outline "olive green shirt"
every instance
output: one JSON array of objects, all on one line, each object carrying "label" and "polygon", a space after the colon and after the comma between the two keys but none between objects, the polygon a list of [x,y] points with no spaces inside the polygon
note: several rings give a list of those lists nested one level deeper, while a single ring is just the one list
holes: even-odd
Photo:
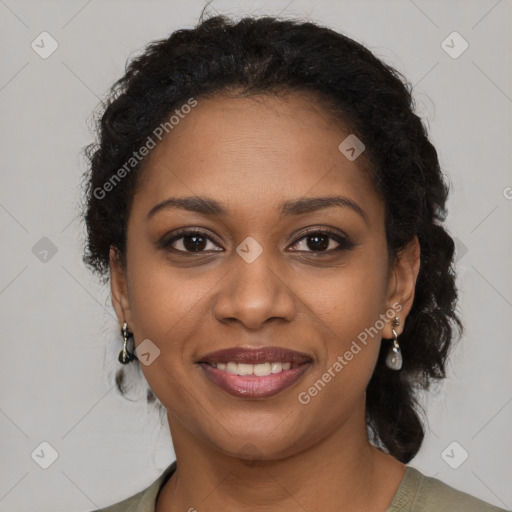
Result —
[{"label": "olive green shirt", "polygon": [[[464,492],[457,490],[437,479],[426,476],[413,467],[407,466],[404,477],[394,496],[392,501],[386,512],[512,512],[491,505]],[[172,475],[176,469],[176,461],[167,467],[161,476],[148,487],[135,495],[120,502],[99,510],[91,512],[154,512],[158,493]]]}]

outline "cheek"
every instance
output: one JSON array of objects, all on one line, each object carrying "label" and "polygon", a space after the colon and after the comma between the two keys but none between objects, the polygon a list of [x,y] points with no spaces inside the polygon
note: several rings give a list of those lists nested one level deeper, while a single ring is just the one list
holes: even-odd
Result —
[{"label": "cheek", "polygon": [[325,272],[322,277],[303,277],[301,288],[311,311],[344,339],[348,336],[356,336],[362,330],[374,324],[386,307],[387,278],[386,261],[381,257],[372,257],[373,252],[365,249],[354,255],[348,264],[334,269],[328,276]]},{"label": "cheek", "polygon": [[139,332],[139,338],[143,337],[168,342],[181,339],[178,333],[186,332],[190,334],[190,326],[198,327],[197,320],[198,316],[204,315],[204,303],[209,291],[215,286],[215,280],[209,271],[202,274],[193,268],[182,268],[174,267],[166,260],[165,255],[141,244],[133,249],[128,255],[130,306],[134,325]]},{"label": "cheek", "polygon": [[[322,392],[323,397],[320,401],[338,403],[356,400],[361,396],[373,372],[379,353],[383,323],[381,315],[386,312],[387,273],[385,260],[361,253],[361,257],[345,267],[334,272],[331,278],[320,281],[321,285],[314,287],[312,282],[305,280],[304,288],[314,319],[322,333],[324,347],[320,354],[320,368],[318,374],[312,375],[308,383],[310,387],[320,378],[331,391]],[[321,384],[315,387],[324,389]]]},{"label": "cheek", "polygon": [[212,321],[211,294],[220,287],[223,273],[212,270],[199,271],[197,267],[183,268],[172,267],[166,259],[140,247],[129,254],[128,262],[130,285],[129,296],[135,341],[137,346],[147,339],[156,345],[159,352],[158,357],[149,365],[140,365],[149,386],[166,408],[180,414],[184,418],[197,408],[197,399],[192,396],[195,392],[187,387],[188,382],[199,378],[200,369],[194,363],[194,355],[197,355],[197,347],[205,343],[205,338],[215,332],[208,328]]},{"label": "cheek", "polygon": [[[181,411],[180,416],[187,417],[187,411],[193,410],[197,405],[187,386],[188,379],[193,378],[192,372],[198,370],[191,361],[190,353],[190,345],[198,334],[206,314],[204,298],[208,290],[208,286],[199,280],[192,281],[184,278],[186,271],[180,273],[160,264],[149,264],[150,258],[133,258],[132,263],[133,276],[130,286],[130,304],[134,328],[134,337],[138,348],[149,339],[157,348],[158,356],[147,365],[141,363],[140,366],[149,386],[167,410]],[[194,427],[193,421],[189,428]]]}]

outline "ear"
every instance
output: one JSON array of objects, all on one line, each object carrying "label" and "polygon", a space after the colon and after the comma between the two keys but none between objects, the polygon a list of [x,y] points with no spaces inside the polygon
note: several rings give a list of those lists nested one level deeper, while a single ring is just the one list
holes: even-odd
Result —
[{"label": "ear", "polygon": [[111,294],[112,303],[121,327],[126,321],[131,331],[132,322],[128,290],[126,269],[121,260],[118,248],[111,245],[110,248],[109,259]]},{"label": "ear", "polygon": [[383,338],[393,338],[392,328],[394,328],[398,335],[402,332],[406,319],[412,307],[415,293],[415,288],[420,266],[420,244],[417,236],[413,236],[415,237],[397,254],[395,263],[391,272],[388,284],[388,308],[394,309],[400,321],[399,325],[394,327],[392,320],[386,324],[382,331]]}]

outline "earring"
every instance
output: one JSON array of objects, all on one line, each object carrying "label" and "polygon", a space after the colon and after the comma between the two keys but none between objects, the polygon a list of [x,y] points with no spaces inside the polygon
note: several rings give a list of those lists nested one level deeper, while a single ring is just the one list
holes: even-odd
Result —
[{"label": "earring", "polygon": [[124,340],[123,345],[123,349],[120,351],[118,359],[123,364],[127,364],[134,360],[136,357],[135,355],[127,350],[127,344],[128,338],[134,334],[128,332],[128,323],[124,322],[121,332]]},{"label": "earring", "polygon": [[[390,348],[385,362],[388,367],[393,370],[401,370],[403,361],[401,352],[400,347],[397,340],[397,334],[394,328],[392,330],[394,338],[393,342],[393,346]],[[393,324],[394,326],[398,326],[400,323],[399,317],[395,317]]]}]

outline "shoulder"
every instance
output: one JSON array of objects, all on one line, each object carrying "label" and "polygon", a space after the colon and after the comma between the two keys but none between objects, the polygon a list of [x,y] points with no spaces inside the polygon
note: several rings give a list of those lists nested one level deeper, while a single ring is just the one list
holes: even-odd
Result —
[{"label": "shoulder", "polygon": [[95,510],[90,512],[154,512],[156,504],[157,497],[162,487],[172,475],[176,468],[176,461],[165,469],[163,473],[149,486],[141,491],[122,501],[108,506],[105,508]]},{"label": "shoulder", "polygon": [[435,478],[427,476],[408,465],[404,478],[396,493],[388,512],[507,512],[506,510],[492,505],[462,491],[458,490]]}]

